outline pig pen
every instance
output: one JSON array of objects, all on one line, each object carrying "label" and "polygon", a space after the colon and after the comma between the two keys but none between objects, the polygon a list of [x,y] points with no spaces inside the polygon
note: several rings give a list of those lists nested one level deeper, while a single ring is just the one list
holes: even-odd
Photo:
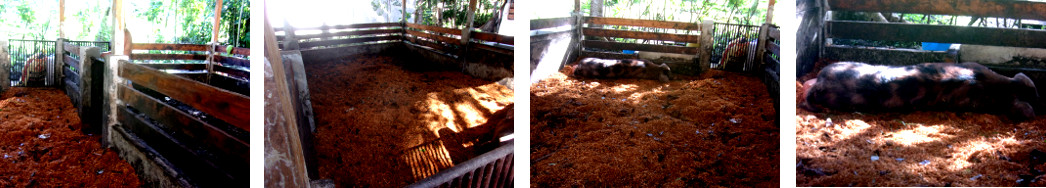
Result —
[{"label": "pig pen", "polygon": [[[923,111],[900,113],[879,113],[841,112],[813,113],[797,107],[796,122],[796,182],[798,186],[1043,186],[1041,178],[1045,169],[1042,109],[1043,104],[1032,104],[1040,116],[1021,122],[1011,120],[1004,115],[963,112]],[[1046,49],[1046,31],[1037,29],[936,24],[891,23],[847,20],[836,20],[832,15],[838,12],[899,12],[919,14],[995,17],[1002,20],[1025,19],[1043,20],[1046,16],[1040,10],[1046,7],[1046,3],[1036,2],[956,1],[955,0],[854,2],[837,0],[818,1],[797,1],[797,15],[800,19],[800,28],[797,34],[797,105],[803,100],[803,82],[816,77],[821,68],[836,61],[857,61],[880,65],[910,65],[927,62],[974,62],[982,64],[1003,75],[1010,77],[1021,71],[1042,85],[1045,72],[1041,63],[1026,60],[1025,55],[1045,54],[1026,52]],[[840,45],[831,43],[835,39],[901,42],[922,42],[957,43],[946,51],[935,51]],[[1012,60],[986,60],[985,56],[980,45],[993,46],[1009,50],[992,51],[993,55],[1009,56]],[[1038,91],[1041,95],[1044,90],[1040,85]]]},{"label": "pig pen", "polygon": [[[373,23],[315,28],[277,29],[283,32],[275,37],[282,41],[283,59],[292,75],[294,86],[288,86],[298,90],[299,103],[303,119],[298,124],[310,180],[328,179],[336,186],[363,186],[388,187],[449,185],[453,186],[480,185],[502,187],[511,185],[511,142],[500,138],[512,129],[513,92],[511,88],[511,37],[481,32],[472,33],[469,45],[458,45],[463,30],[407,23]],[[345,39],[319,39],[323,34],[309,35],[311,29],[349,36]]]},{"label": "pig pen", "polygon": [[[531,150],[531,183],[533,187],[624,186],[647,187],[695,187],[726,186],[779,187],[779,124],[776,104],[777,88],[777,60],[779,31],[769,23],[760,27],[760,45],[753,49],[753,61],[746,62],[744,73],[711,69],[710,64],[712,22],[708,21],[702,24],[600,17],[570,17],[531,20],[531,53]],[[668,82],[632,79],[582,79],[571,77],[576,61],[585,57],[624,59],[639,58],[667,64],[677,76]],[[691,35],[613,29],[606,25],[694,30],[700,30],[701,34]],[[667,41],[659,45],[589,40],[578,40],[603,37],[636,38]],[[607,50],[643,50],[636,54],[623,54]],[[701,47],[679,46],[673,41],[695,43]]]}]

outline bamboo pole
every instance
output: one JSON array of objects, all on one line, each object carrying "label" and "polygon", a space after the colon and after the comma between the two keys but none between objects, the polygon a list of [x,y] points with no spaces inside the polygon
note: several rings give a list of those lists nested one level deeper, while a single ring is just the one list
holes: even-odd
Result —
[{"label": "bamboo pole", "polygon": [[221,26],[221,17],[223,0],[215,0],[215,12],[212,38],[210,42],[208,54],[207,59],[207,72],[206,79],[207,83],[211,83],[210,82],[214,73],[214,66],[215,62],[213,61],[217,58],[213,57],[217,54],[215,48],[218,44],[218,40]]}]

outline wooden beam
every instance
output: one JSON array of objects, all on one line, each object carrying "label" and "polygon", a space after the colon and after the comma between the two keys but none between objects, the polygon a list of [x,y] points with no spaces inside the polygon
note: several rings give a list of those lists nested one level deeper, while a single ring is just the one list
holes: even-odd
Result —
[{"label": "wooden beam", "polygon": [[112,43],[110,46],[112,47],[112,51],[114,55],[124,55],[128,54],[125,45],[131,42],[121,39],[126,39],[129,32],[120,32],[125,31],[126,27],[124,17],[123,0],[112,0],[112,24],[113,30]]},{"label": "wooden beam", "polygon": [[473,33],[473,39],[500,43],[505,44],[513,45],[514,41],[514,37],[512,36],[498,35],[500,34],[478,31]]},{"label": "wooden beam", "polygon": [[714,25],[713,27],[714,22],[711,20],[706,20],[701,23],[700,32],[701,30],[701,37],[700,48],[699,53],[695,53],[700,58],[698,62],[698,74],[703,73],[707,71],[711,68],[710,63],[712,54],[712,40]]},{"label": "wooden beam", "polygon": [[[460,36],[462,32],[462,30],[458,29],[449,28],[434,26],[416,24],[412,24],[408,23],[406,27],[413,29],[425,30],[437,33],[456,35]],[[455,39],[453,40],[457,40],[459,39]]]},{"label": "wooden beam", "polygon": [[530,30],[536,30],[556,27],[567,26],[572,24],[573,18],[571,17],[564,17],[560,18],[554,18],[538,19],[534,19],[530,20]]},{"label": "wooden beam", "polygon": [[595,48],[613,50],[630,50],[643,51],[662,52],[666,53],[689,54],[697,54],[699,49],[695,47],[673,46],[662,45],[640,44],[630,43],[610,42],[594,40],[585,40],[584,47],[587,48]]},{"label": "wooden beam", "polygon": [[65,13],[66,1],[64,0],[59,0],[59,28],[58,26],[59,34],[59,38],[66,38],[65,27],[66,16]]},{"label": "wooden beam", "polygon": [[843,11],[878,12],[912,13],[927,14],[961,15],[979,17],[995,17],[1025,19],[1046,20],[1046,3],[1023,0],[934,0],[930,1],[922,0],[886,0],[864,1],[840,0],[827,0],[827,6],[830,10]]},{"label": "wooden beam", "polygon": [[449,44],[457,45],[459,41],[459,39],[433,34],[420,32],[421,31],[407,30],[406,29],[407,34],[419,37],[430,39]]},{"label": "wooden beam", "polygon": [[587,36],[613,37],[620,38],[625,38],[642,39],[651,40],[672,41],[694,43],[700,43],[700,35],[673,34],[669,33],[647,32],[640,31],[618,30],[609,29],[591,28],[582,28],[582,32]]},{"label": "wooden beam", "polygon": [[828,30],[826,37],[835,38],[855,39],[901,41],[953,43],[972,44],[1037,48],[1046,48],[1046,31],[1040,30],[1001,28],[991,28],[956,26],[936,25],[868,22],[844,21],[828,21],[826,26]]},{"label": "wooden beam", "polygon": [[392,40],[402,40],[402,36],[398,35],[389,35],[387,36],[361,37],[355,38],[338,39],[318,41],[304,42],[300,43],[301,49],[309,49],[315,47],[322,47],[343,44],[351,44],[371,42],[377,41]]},{"label": "wooden beam", "polygon": [[647,20],[637,19],[617,18],[601,17],[585,17],[584,23],[591,24],[609,25],[630,26],[643,27],[660,28],[669,29],[692,30],[701,30],[701,24],[681,22],[665,21]]},{"label": "wooden beam", "polygon": [[190,80],[162,72],[154,69],[120,60],[120,69],[119,76],[127,79],[135,83],[169,96],[173,99],[179,101],[246,131],[250,131],[249,120],[249,114],[250,104],[247,96],[234,93],[206,85],[206,84]]},{"label": "wooden beam", "polygon": [[[298,38],[300,40],[326,37],[351,36],[370,35],[395,34],[403,33],[403,29],[399,28],[395,29],[385,29],[363,30],[358,30],[341,32],[321,34],[305,35],[299,35]],[[283,37],[276,36],[278,39]]]},{"label": "wooden beam", "polygon": [[283,163],[265,163],[264,178],[271,181],[265,181],[265,187],[310,187],[306,162],[304,161],[303,148],[298,128],[294,123],[298,121],[294,115],[295,111],[289,96],[289,89],[286,76],[287,72],[284,67],[280,53],[277,47],[273,29],[269,21],[268,12],[263,11],[265,15],[264,26],[264,51],[265,61],[263,65],[264,74],[263,83],[266,89],[265,100],[263,109],[265,116],[264,128],[266,145],[263,152],[271,155],[266,155],[265,160],[272,160],[287,161]]},{"label": "wooden beam", "polygon": [[203,61],[208,59],[207,54],[131,54],[130,56],[131,60],[137,61],[142,60],[199,60]]},{"label": "wooden beam", "polygon": [[322,26],[306,27],[294,28],[294,30],[299,31],[325,30],[334,30],[355,29],[374,28],[393,27],[393,28],[402,26],[402,24],[398,22],[387,22],[383,23],[368,23],[354,24],[344,25]]},{"label": "wooden beam", "polygon": [[135,43],[131,45],[131,50],[151,50],[174,51],[194,51],[205,52],[210,50],[209,45],[193,44],[175,44],[153,43]]},{"label": "wooden beam", "polygon": [[599,52],[583,50],[582,52],[581,50],[581,57],[592,57],[608,59],[634,59],[638,58],[638,56],[633,54],[613,53],[603,52]]}]

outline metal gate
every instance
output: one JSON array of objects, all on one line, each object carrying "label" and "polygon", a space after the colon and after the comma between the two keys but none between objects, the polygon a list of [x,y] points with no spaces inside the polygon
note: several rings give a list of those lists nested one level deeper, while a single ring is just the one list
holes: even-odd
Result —
[{"label": "metal gate", "polygon": [[[723,57],[723,54],[730,42],[742,38],[749,42],[757,40],[759,36],[759,26],[753,25],[728,24],[726,23],[715,23],[714,25],[712,38],[713,42],[712,51],[710,57],[711,67],[714,69],[724,69],[718,64]],[[748,68],[754,66],[748,65],[754,63],[752,54],[754,54],[755,46],[747,48],[749,56],[744,67]]]},{"label": "metal gate", "polygon": [[[12,86],[27,86],[31,87],[40,86],[53,86],[58,84],[53,75],[56,71],[56,67],[54,59],[56,41],[52,40],[30,40],[10,39],[8,48],[11,62],[10,78]],[[102,51],[110,51],[110,43],[102,41],[68,41],[72,44],[82,46],[95,46],[100,47]]]}]

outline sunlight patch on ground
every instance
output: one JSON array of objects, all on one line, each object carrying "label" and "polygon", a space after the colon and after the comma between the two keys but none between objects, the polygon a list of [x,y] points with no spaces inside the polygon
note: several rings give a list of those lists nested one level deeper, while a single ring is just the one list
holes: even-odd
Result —
[{"label": "sunlight patch on ground", "polygon": [[862,120],[852,119],[854,120],[847,120],[841,125],[841,128],[836,130],[836,133],[839,138],[844,140],[852,137],[856,135],[864,132],[864,131],[872,126],[866,122]]},{"label": "sunlight patch on ground", "polygon": [[915,124],[914,129],[905,129],[890,133],[888,137],[885,139],[904,146],[910,146],[937,141],[941,141],[943,139],[948,139],[955,136],[942,132],[949,127],[941,125],[925,126],[921,124]]},{"label": "sunlight patch on ground", "polygon": [[[999,138],[987,138],[983,137],[963,143],[954,144],[951,150],[958,160],[955,160],[948,165],[949,170],[957,171],[968,168],[974,164],[974,162],[982,160],[974,158],[982,157],[995,156],[995,153],[1004,148],[999,148],[996,146],[1016,146],[1020,144],[1014,137],[1010,136],[1009,137]],[[978,156],[986,154],[988,156]]]}]

